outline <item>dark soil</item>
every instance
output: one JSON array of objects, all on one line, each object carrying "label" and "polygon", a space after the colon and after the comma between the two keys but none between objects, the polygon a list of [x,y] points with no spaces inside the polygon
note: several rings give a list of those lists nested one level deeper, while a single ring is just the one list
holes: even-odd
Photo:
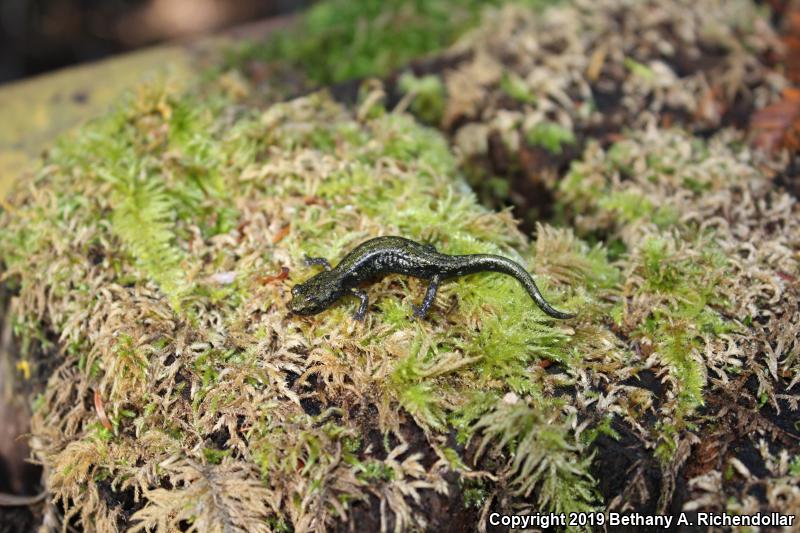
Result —
[{"label": "dark soil", "polygon": [[35,510],[25,507],[0,507],[0,533],[16,533],[34,531],[38,528],[41,523],[41,504]]}]

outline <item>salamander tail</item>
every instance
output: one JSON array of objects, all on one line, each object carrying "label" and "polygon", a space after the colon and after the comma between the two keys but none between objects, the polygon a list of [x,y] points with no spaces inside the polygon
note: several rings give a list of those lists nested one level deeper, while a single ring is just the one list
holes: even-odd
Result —
[{"label": "salamander tail", "polygon": [[574,313],[566,313],[556,309],[546,301],[530,274],[521,266],[513,260],[500,256],[488,254],[475,254],[477,255],[457,256],[459,267],[454,270],[457,275],[461,275],[483,271],[500,272],[511,276],[518,280],[525,288],[530,296],[541,310],[546,314],[556,319],[567,319],[578,316]]}]

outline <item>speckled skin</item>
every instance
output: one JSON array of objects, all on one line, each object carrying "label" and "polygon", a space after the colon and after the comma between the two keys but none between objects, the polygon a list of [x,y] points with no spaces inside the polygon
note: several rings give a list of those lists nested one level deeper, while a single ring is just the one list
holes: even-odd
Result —
[{"label": "speckled skin", "polygon": [[364,318],[368,305],[368,298],[365,292],[357,288],[361,283],[393,273],[411,276],[431,281],[421,307],[413,306],[415,316],[424,317],[432,304],[441,281],[447,279],[480,272],[498,272],[511,275],[523,285],[533,300],[545,313],[554,318],[565,319],[575,316],[555,309],[544,299],[531,276],[522,266],[505,257],[488,254],[462,255],[447,255],[437,252],[433,246],[419,243],[399,236],[385,236],[371,239],[361,244],[345,256],[335,268],[331,268],[326,259],[318,258],[306,258],[306,263],[323,265],[326,270],[293,287],[289,307],[295,313],[302,315],[316,314],[326,309],[348,293],[356,296],[362,301],[354,316],[358,321]]}]

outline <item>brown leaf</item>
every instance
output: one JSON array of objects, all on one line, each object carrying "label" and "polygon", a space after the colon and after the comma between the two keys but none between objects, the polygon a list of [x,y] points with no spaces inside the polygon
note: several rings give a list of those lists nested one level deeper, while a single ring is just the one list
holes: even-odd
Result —
[{"label": "brown leaf", "polygon": [[277,281],[281,281],[287,279],[289,274],[289,268],[284,266],[278,274],[272,275],[263,276],[260,280],[262,285],[266,285]]},{"label": "brown leaf", "polygon": [[290,232],[291,228],[291,224],[287,224],[275,233],[272,239],[272,244],[276,244],[283,240]]},{"label": "brown leaf", "polygon": [[784,18],[787,21],[785,35],[783,39],[785,50],[786,74],[788,79],[796,84],[800,83],[800,6],[795,1],[791,12]]},{"label": "brown leaf", "polygon": [[793,150],[800,150],[800,88],[786,88],[781,100],[760,110],[753,115],[750,126],[754,146],[770,152],[786,148]]}]

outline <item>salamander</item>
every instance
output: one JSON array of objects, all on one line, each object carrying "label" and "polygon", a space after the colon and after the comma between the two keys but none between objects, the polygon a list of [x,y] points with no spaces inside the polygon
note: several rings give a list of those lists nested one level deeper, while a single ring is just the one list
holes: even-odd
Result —
[{"label": "salamander", "polygon": [[576,315],[554,309],[543,297],[530,274],[519,264],[505,257],[490,254],[450,255],[439,253],[432,245],[420,243],[398,236],[384,236],[365,241],[346,255],[334,269],[325,258],[305,258],[306,265],[321,265],[325,270],[291,288],[292,298],[288,306],[293,313],[301,315],[312,315],[324,311],[345,295],[353,295],[360,299],[360,304],[354,315],[355,320],[364,320],[369,302],[367,293],[357,287],[363,283],[390,274],[400,274],[428,280],[429,284],[421,305],[412,305],[414,315],[421,318],[426,315],[433,302],[440,284],[444,280],[481,272],[497,272],[510,275],[520,282],[540,309],[549,316],[560,319],[568,319]]}]

